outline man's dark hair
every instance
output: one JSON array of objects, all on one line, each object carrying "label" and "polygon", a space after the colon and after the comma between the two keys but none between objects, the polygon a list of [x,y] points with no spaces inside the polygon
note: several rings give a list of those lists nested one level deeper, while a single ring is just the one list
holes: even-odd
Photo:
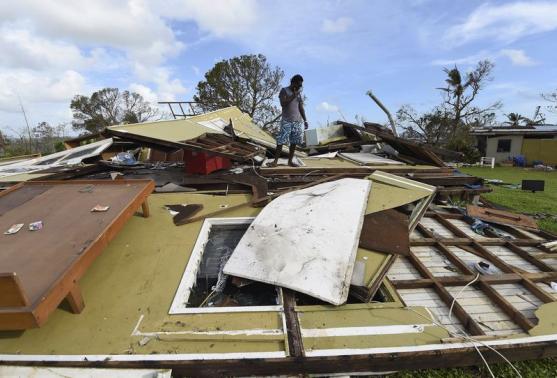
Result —
[{"label": "man's dark hair", "polygon": [[291,83],[295,82],[302,83],[303,81],[303,77],[299,74],[294,75],[291,79]]}]

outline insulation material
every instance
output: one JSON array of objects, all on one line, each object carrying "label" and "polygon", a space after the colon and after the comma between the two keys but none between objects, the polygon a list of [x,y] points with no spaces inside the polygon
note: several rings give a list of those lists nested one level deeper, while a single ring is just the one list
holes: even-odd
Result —
[{"label": "insulation material", "polygon": [[346,178],[287,193],[274,200],[261,211],[241,240],[224,269],[225,274],[237,276],[284,287],[301,292],[336,305],[341,305],[346,301],[353,270],[365,208],[371,184],[369,180]]}]

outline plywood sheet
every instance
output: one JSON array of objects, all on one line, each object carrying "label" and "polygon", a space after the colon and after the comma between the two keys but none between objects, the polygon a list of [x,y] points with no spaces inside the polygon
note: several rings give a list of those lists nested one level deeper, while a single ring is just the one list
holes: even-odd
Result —
[{"label": "plywood sheet", "polygon": [[[51,302],[47,299],[51,293],[59,294],[72,288],[64,285],[65,277],[78,278],[86,271],[88,266],[129,217],[135,212],[153,189],[154,183],[148,180],[119,180],[115,181],[101,181],[43,182],[27,183],[0,194],[0,230],[6,231],[11,225],[21,223],[25,225],[18,233],[11,235],[0,234],[0,272],[12,272],[17,274],[23,291],[28,299],[32,309],[42,303]],[[42,220],[43,228],[37,231],[28,231],[28,224]],[[104,212],[91,212],[95,205],[108,206],[108,210]],[[53,303],[55,309],[58,303]]]},{"label": "plywood sheet", "polygon": [[265,207],[254,221],[238,245],[224,269],[224,273],[289,288],[315,297],[333,304],[340,305],[346,301],[349,287],[367,200],[371,184],[369,180],[347,178],[314,186],[282,195]]}]

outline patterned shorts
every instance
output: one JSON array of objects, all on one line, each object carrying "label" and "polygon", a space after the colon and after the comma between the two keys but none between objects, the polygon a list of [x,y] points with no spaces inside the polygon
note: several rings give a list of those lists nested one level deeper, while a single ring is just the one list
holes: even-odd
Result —
[{"label": "patterned shorts", "polygon": [[281,122],[280,129],[276,138],[277,144],[280,145],[292,145],[290,144],[301,145],[303,142],[303,122],[288,121],[282,120]]}]

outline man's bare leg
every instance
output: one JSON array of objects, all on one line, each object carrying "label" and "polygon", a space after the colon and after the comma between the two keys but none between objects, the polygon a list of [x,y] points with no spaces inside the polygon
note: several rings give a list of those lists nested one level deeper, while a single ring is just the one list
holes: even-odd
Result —
[{"label": "man's bare leg", "polygon": [[289,150],[289,154],[288,165],[294,167],[298,166],[294,164],[293,161],[294,154],[296,146],[295,144],[291,144]]},{"label": "man's bare leg", "polygon": [[277,166],[280,155],[282,151],[282,145],[277,144],[277,146],[275,152],[275,159],[272,163],[268,164],[269,167],[273,167]]}]

